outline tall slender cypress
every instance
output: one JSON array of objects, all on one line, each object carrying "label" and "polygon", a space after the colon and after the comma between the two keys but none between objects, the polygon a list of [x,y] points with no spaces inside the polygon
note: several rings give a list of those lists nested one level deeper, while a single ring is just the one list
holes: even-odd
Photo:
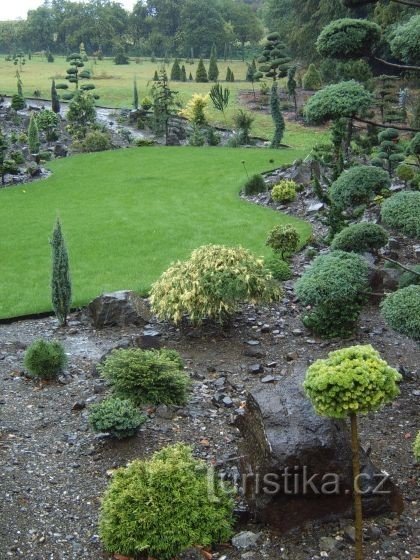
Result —
[{"label": "tall slender cypress", "polygon": [[59,97],[56,88],[55,84],[55,80],[53,78],[51,88],[51,103],[52,111],[57,114],[61,113],[60,112],[60,106]]},{"label": "tall slender cypress", "polygon": [[271,90],[270,104],[271,108],[271,113],[275,127],[275,130],[272,142],[270,148],[279,148],[283,137],[285,128],[285,124],[283,116],[281,111],[280,104],[277,87],[277,81],[273,81],[273,84]]},{"label": "tall slender cypress", "polygon": [[61,228],[60,220],[57,218],[51,242],[52,250],[52,277],[51,281],[52,297],[52,307],[59,322],[60,326],[66,326],[67,322],[67,317],[70,311],[72,294],[68,255]]},{"label": "tall slender cypress", "polygon": [[28,140],[29,148],[32,154],[38,154],[40,146],[39,132],[36,119],[34,112],[31,116],[29,125],[28,130]]},{"label": "tall slender cypress", "polygon": [[137,84],[136,79],[134,79],[133,88],[133,106],[135,110],[138,110],[139,104],[139,100]]}]

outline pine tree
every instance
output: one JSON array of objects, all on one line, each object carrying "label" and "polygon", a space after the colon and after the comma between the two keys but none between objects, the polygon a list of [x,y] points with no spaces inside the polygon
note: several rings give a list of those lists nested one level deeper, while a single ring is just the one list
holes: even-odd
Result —
[{"label": "pine tree", "polygon": [[155,70],[154,77],[153,76],[153,81],[157,82],[159,79],[157,70]]},{"label": "pine tree", "polygon": [[5,164],[6,154],[8,147],[8,145],[6,137],[3,133],[2,129],[0,127],[0,172],[2,184],[4,184],[4,177],[6,173]]},{"label": "pine tree", "polygon": [[186,82],[187,81],[187,77],[186,70],[184,65],[182,65],[181,72],[181,80],[182,82]]},{"label": "pine tree", "polygon": [[193,77],[191,71],[189,74],[189,81],[193,81]]},{"label": "pine tree", "polygon": [[61,327],[67,325],[67,316],[70,310],[71,300],[71,284],[69,268],[68,254],[62,233],[60,221],[57,219],[51,242],[52,250],[52,277],[51,281],[52,297],[52,306]]},{"label": "pine tree", "polygon": [[270,101],[271,113],[275,128],[273,139],[271,143],[271,148],[279,148],[282,140],[285,128],[285,124],[283,116],[281,111],[277,88],[277,83],[274,79],[271,91],[271,96]]},{"label": "pine tree", "polygon": [[171,81],[180,81],[182,77],[182,74],[180,65],[178,59],[175,59],[175,60],[172,67],[170,77]]},{"label": "pine tree", "polygon": [[208,82],[208,78],[206,69],[205,68],[204,63],[202,58],[200,58],[196,73],[196,82],[202,82],[200,83]]},{"label": "pine tree", "polygon": [[229,66],[227,68],[225,81],[230,82],[231,80],[231,70]]},{"label": "pine tree", "polygon": [[217,63],[216,50],[214,45],[212,49],[209,65],[208,78],[211,81],[217,81],[219,75],[219,71]]},{"label": "pine tree", "polygon": [[55,80],[53,78],[52,82],[51,91],[51,107],[53,112],[57,114],[61,113],[60,112],[60,106],[59,97],[56,88],[55,84]]},{"label": "pine tree", "polygon": [[28,141],[30,152],[33,154],[38,154],[40,146],[39,132],[34,112],[31,116],[29,125],[28,130]]},{"label": "pine tree", "polygon": [[255,77],[254,77],[257,72],[256,64],[255,59],[253,59],[251,64],[248,64],[247,66],[246,81],[253,83],[255,81]]},{"label": "pine tree", "polygon": [[139,104],[139,100],[137,84],[136,79],[134,79],[133,88],[133,106],[136,111],[138,110]]}]

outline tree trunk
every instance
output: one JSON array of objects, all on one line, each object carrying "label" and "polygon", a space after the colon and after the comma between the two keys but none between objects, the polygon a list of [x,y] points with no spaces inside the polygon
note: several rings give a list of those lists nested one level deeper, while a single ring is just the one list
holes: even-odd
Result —
[{"label": "tree trunk", "polygon": [[359,443],[357,421],[357,417],[355,413],[350,414],[351,426],[352,461],[353,469],[353,490],[354,504],[355,526],[355,560],[363,560],[363,536],[362,529],[363,525],[362,508],[362,499],[360,487],[360,462]]}]

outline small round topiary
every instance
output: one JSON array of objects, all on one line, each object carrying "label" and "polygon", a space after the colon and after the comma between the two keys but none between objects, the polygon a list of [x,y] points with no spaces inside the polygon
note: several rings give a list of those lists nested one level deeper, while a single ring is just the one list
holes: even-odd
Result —
[{"label": "small round topiary", "polygon": [[[420,264],[409,268],[412,268],[413,272],[405,271],[401,276],[399,280],[399,288],[403,288],[407,287],[411,285],[419,285],[420,283]],[[414,273],[417,272],[417,274]]]},{"label": "small round topiary", "polygon": [[406,184],[413,179],[415,175],[415,171],[413,166],[407,164],[401,163],[396,169],[396,174],[398,178]]},{"label": "small round topiary", "polygon": [[255,174],[248,179],[245,183],[243,187],[244,192],[247,196],[267,191],[267,187],[263,177],[259,174]]},{"label": "small round topiary", "polygon": [[276,202],[290,202],[295,200],[296,196],[296,189],[297,185],[294,181],[285,179],[274,185],[272,189],[271,194],[272,199]]},{"label": "small round topiary", "polygon": [[351,225],[344,229],[335,236],[330,247],[334,250],[340,250],[348,252],[353,252],[360,253],[372,251],[376,251],[387,244],[389,238],[387,232],[380,226],[376,224],[365,222]]},{"label": "small round topiary", "polygon": [[294,226],[290,225],[285,225],[283,226],[276,226],[270,231],[266,241],[266,245],[272,248],[275,253],[279,253],[283,261],[286,255],[290,255],[297,250],[300,238],[298,232]]},{"label": "small round topiary", "polygon": [[94,431],[99,432],[108,432],[113,436],[119,439],[132,436],[136,433],[137,429],[146,421],[146,417],[139,412],[130,400],[126,399],[121,399],[117,397],[109,397],[99,403],[92,405],[89,409],[89,415],[88,420]]},{"label": "small round topiary", "polygon": [[328,358],[318,360],[311,365],[307,371],[303,387],[318,414],[334,418],[344,418],[353,413],[365,414],[378,409],[384,404],[391,401],[399,394],[398,383],[402,377],[396,370],[388,365],[371,345],[360,345],[342,349],[329,353]]},{"label": "small round topiary", "polygon": [[179,357],[174,355],[174,351],[162,350],[120,349],[113,351],[98,368],[101,374],[110,384],[115,395],[124,399],[130,399],[135,405],[148,404],[168,404],[182,405],[186,403],[190,386],[189,376],[183,371],[183,367]]},{"label": "small round topiary", "polygon": [[381,308],[382,314],[389,326],[396,331],[406,335],[416,340],[420,339],[420,285],[412,285],[401,289],[389,295],[382,303]]},{"label": "small round topiary", "polygon": [[279,281],[287,281],[292,277],[292,273],[289,264],[283,260],[282,260],[276,256],[273,256],[265,260],[265,265],[271,273],[274,278]]},{"label": "small round topiary", "polygon": [[126,467],[116,470],[102,501],[99,526],[99,532],[105,548],[108,552],[137,557],[139,555],[167,560],[172,559],[191,546],[207,546],[226,541],[232,535],[233,515],[233,501],[231,497],[232,490],[228,491],[219,484],[209,487],[208,470],[204,462],[193,458],[190,447],[180,444],[162,449],[153,455],[151,459],[143,461],[135,460]]},{"label": "small round topiary", "polygon": [[375,166],[360,165],[351,168],[341,174],[337,180],[332,183],[330,190],[330,197],[332,201],[338,208],[342,209],[369,202],[374,196],[390,186],[390,179],[388,174],[385,170]]},{"label": "small round topiary", "polygon": [[279,299],[281,291],[278,285],[264,266],[264,261],[242,247],[228,247],[217,245],[207,245],[194,250],[187,261],[179,261],[172,265],[152,286],[150,300],[153,312],[160,318],[178,323],[187,315],[192,323],[198,324],[207,318],[215,320],[222,324],[229,320],[241,302],[271,302]]},{"label": "small round topiary", "polygon": [[417,462],[420,462],[420,431],[418,432],[413,445],[413,453],[415,458]]},{"label": "small round topiary", "polygon": [[67,363],[67,358],[63,346],[58,342],[50,342],[40,339],[31,344],[29,348],[27,349],[24,360],[24,365],[33,377],[44,379],[55,379],[63,369]]},{"label": "small round topiary", "polygon": [[384,224],[401,232],[410,237],[420,237],[420,192],[416,192],[402,191],[385,200],[381,208],[381,217]]}]

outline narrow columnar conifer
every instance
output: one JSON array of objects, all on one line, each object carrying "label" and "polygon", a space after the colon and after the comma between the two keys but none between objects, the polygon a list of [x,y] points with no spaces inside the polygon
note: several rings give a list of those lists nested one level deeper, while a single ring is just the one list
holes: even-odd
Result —
[{"label": "narrow columnar conifer", "polygon": [[51,281],[52,297],[52,306],[61,327],[67,325],[67,319],[70,309],[72,294],[68,255],[67,250],[63,236],[59,219],[57,219],[51,242],[52,250],[52,277]]},{"label": "narrow columnar conifer", "polygon": [[137,84],[136,80],[134,78],[133,89],[133,108],[136,110],[138,110],[139,104],[139,100]]},{"label": "narrow columnar conifer", "polygon": [[61,113],[60,112],[60,106],[59,97],[56,88],[55,84],[55,80],[52,81],[51,92],[51,107],[53,112],[57,114]]},{"label": "narrow columnar conifer", "polygon": [[39,132],[34,112],[31,116],[29,125],[28,130],[28,138],[29,148],[32,154],[37,154],[39,151],[40,143]]}]

